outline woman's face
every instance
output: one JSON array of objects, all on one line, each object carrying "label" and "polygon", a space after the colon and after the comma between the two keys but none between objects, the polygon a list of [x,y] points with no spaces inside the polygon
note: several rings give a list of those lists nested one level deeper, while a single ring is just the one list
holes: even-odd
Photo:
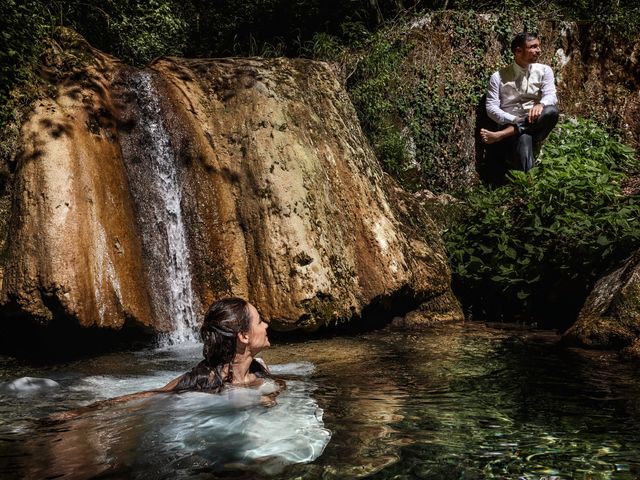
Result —
[{"label": "woman's face", "polygon": [[257,310],[253,305],[249,304],[248,307],[251,319],[250,322],[250,326],[248,334],[248,346],[253,354],[255,354],[270,346],[270,344],[267,333],[268,324],[262,320]]}]

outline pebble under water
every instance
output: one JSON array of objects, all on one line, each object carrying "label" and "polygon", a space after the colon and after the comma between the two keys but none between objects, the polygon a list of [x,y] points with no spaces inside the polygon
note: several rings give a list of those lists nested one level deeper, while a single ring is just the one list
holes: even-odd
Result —
[{"label": "pebble under water", "polygon": [[501,329],[470,323],[410,333],[383,331],[360,335],[277,345],[263,354],[275,376],[285,379],[288,388],[271,408],[260,403],[260,392],[240,388],[218,396],[198,393],[164,394],[102,409],[65,422],[47,422],[48,415],[85,405],[97,400],[160,386],[198,362],[201,348],[195,344],[131,352],[122,352],[51,366],[37,366],[0,356],[0,478],[136,478],[140,479],[173,478],[259,478],[488,479],[640,479],[640,381],[636,365],[621,363],[613,354],[561,348],[553,334]]}]

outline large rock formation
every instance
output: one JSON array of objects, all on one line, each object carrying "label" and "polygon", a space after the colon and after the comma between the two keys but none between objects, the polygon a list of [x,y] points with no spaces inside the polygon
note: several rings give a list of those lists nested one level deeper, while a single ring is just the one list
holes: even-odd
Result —
[{"label": "large rock formation", "polygon": [[136,70],[94,50],[88,67],[60,84],[56,96],[38,102],[33,115],[22,127],[22,147],[14,176],[14,196],[7,254],[2,270],[2,309],[15,317],[34,317],[45,323],[54,318],[72,320],[80,325],[119,328],[128,321],[166,332],[178,317],[189,328],[213,299],[231,294],[247,297],[279,329],[314,329],[331,322],[354,319],[375,311],[396,315],[421,307],[417,318],[462,319],[460,308],[450,289],[450,271],[436,227],[423,210],[384,176],[363,135],[348,97],[328,64],[303,60],[222,59],[210,60],[161,59],[145,70]]},{"label": "large rock formation", "polygon": [[22,127],[22,137],[13,186],[14,197],[7,249],[2,274],[2,301],[6,315],[24,313],[42,322],[49,322],[56,315],[72,316],[83,326],[122,326],[128,317],[146,326],[154,323],[140,261],[141,248],[118,140],[118,130],[109,82],[120,65],[116,60],[96,52],[92,65],[85,70],[79,80],[68,80],[59,85],[55,97],[38,100],[32,115]]},{"label": "large rock formation", "polygon": [[563,336],[566,341],[585,347],[623,350],[626,355],[640,359],[640,251],[628,260],[620,267],[601,278],[594,287],[583,307],[576,322]]}]

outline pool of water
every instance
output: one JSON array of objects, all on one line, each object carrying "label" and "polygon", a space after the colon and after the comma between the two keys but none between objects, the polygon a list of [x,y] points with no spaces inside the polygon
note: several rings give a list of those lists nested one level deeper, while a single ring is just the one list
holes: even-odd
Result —
[{"label": "pool of water", "polygon": [[[167,394],[97,410],[65,422],[47,422],[48,415],[85,405],[98,400],[162,385],[199,361],[200,351],[197,345],[112,354],[51,366],[30,365],[10,358],[0,358],[0,478],[199,478],[241,478],[508,479],[640,479],[640,379],[636,365],[621,363],[611,354],[561,348],[554,334],[501,329],[470,323],[411,333],[383,331],[353,336],[276,345],[263,355],[276,374],[288,383],[275,406],[264,405],[258,392],[234,391],[223,395]],[[14,380],[24,377],[46,378],[57,383],[49,385],[16,384]]]}]

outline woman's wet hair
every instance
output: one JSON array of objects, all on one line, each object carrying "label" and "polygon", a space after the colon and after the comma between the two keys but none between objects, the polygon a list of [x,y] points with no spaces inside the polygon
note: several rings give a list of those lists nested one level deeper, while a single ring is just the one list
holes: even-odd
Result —
[{"label": "woman's wet hair", "polygon": [[251,319],[248,302],[238,297],[233,297],[220,300],[211,305],[204,319],[200,332],[203,343],[203,356],[207,364],[212,367],[232,362],[236,349],[236,337],[239,332],[249,332]]},{"label": "woman's wet hair", "polygon": [[[232,362],[236,353],[237,333],[248,332],[251,326],[251,319],[249,304],[246,300],[236,297],[231,297],[220,300],[212,304],[205,316],[200,332],[203,343],[203,360],[182,378],[175,390],[203,390],[214,392],[221,390],[225,383],[229,383],[233,380]],[[250,371],[266,377],[267,373],[259,362],[254,361]],[[222,371],[225,366],[229,366],[226,375],[222,379]]]}]

